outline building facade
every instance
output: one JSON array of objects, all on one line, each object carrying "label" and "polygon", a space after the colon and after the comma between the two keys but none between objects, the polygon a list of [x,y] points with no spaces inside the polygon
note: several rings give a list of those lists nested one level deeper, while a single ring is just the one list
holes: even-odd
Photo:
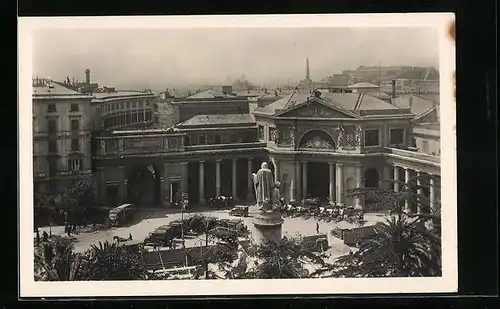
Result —
[{"label": "building facade", "polygon": [[351,200],[346,195],[347,190],[358,187],[379,187],[382,180],[393,179],[408,181],[415,175],[429,178],[429,186],[425,190],[431,201],[435,201],[440,172],[440,160],[438,156],[410,150],[414,116],[409,108],[401,108],[363,93],[313,93],[296,91],[262,107],[256,107],[252,114],[239,112],[239,101],[223,97],[203,98],[189,98],[173,103],[182,121],[170,129],[116,132],[111,136],[100,138],[97,159],[101,198],[109,203],[130,201],[140,205],[153,205],[172,206],[177,192],[187,192],[191,204],[204,204],[209,197],[231,196],[236,200],[252,201],[254,192],[249,174],[257,171],[263,161],[268,162],[288,201],[299,201],[308,197],[318,197],[329,200],[333,203],[363,207],[365,202],[359,199]]},{"label": "building facade", "polygon": [[41,193],[58,192],[67,187],[69,182],[91,174],[91,132],[92,120],[90,116],[90,104],[93,97],[68,88],[63,84],[44,79],[35,78],[33,82],[32,100],[33,104],[33,164],[34,190]]}]

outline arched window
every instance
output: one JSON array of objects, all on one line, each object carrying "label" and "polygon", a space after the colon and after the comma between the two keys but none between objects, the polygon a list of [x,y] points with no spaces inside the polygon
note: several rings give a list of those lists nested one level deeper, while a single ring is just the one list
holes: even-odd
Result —
[{"label": "arched window", "polygon": [[313,130],[304,134],[301,139],[299,144],[301,149],[302,148],[327,149],[335,149],[335,143],[331,136],[325,132],[321,130]]}]

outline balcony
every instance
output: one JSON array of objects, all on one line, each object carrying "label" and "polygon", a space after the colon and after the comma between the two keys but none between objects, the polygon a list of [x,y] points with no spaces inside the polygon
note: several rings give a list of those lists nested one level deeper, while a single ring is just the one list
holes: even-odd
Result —
[{"label": "balcony", "polygon": [[243,143],[223,144],[219,144],[199,145],[185,146],[186,151],[196,151],[219,150],[242,149],[248,149],[263,148],[267,146],[267,142],[252,142],[248,143]]},{"label": "balcony", "polygon": [[58,172],[58,176],[80,176],[91,175],[93,171],[89,170],[67,170],[65,171],[60,171]]},{"label": "balcony", "polygon": [[437,156],[415,151],[401,149],[393,148],[384,148],[384,152],[394,157],[409,158],[440,164],[440,156]]}]

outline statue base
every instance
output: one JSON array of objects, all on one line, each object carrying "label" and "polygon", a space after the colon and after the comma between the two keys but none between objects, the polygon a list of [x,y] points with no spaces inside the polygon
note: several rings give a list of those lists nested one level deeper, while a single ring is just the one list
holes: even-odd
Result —
[{"label": "statue base", "polygon": [[284,221],[281,216],[281,213],[274,211],[270,212],[263,212],[256,215],[253,220],[253,223],[257,231],[255,236],[255,240],[256,244],[260,244],[264,243],[268,241],[277,241],[281,240],[282,236],[282,225]]}]

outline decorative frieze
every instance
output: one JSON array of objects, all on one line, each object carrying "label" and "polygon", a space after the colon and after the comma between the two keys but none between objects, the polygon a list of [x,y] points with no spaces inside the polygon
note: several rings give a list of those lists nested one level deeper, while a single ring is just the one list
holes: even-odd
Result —
[{"label": "decorative frieze", "polygon": [[295,126],[288,126],[282,130],[278,131],[278,140],[277,144],[281,147],[294,147],[295,145],[295,130],[296,130]]},{"label": "decorative frieze", "polygon": [[361,140],[362,130],[360,126],[352,126],[346,127],[339,125],[335,130],[337,137],[337,150],[357,150],[361,148]]}]

